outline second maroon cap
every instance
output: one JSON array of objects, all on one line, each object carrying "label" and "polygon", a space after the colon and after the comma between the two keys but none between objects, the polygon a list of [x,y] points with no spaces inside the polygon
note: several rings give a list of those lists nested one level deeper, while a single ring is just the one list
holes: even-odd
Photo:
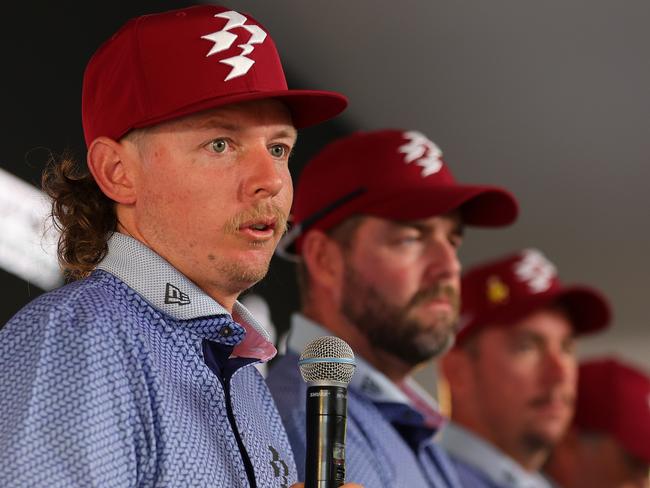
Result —
[{"label": "second maroon cap", "polygon": [[528,249],[475,267],[463,274],[461,286],[461,321],[456,343],[461,344],[484,326],[511,324],[540,308],[556,304],[563,305],[569,314],[575,333],[582,334],[599,330],[607,326],[611,318],[611,311],[607,299],[596,289],[581,285],[565,285],[559,280],[556,267],[537,249]]},{"label": "second maroon cap", "polygon": [[511,193],[501,188],[483,185],[467,185],[456,182],[437,145],[420,132],[391,129],[368,132],[358,132],[330,143],[306,165],[298,180],[292,212],[292,229],[281,242],[278,253],[286,256],[300,251],[301,237],[309,229],[327,230],[356,214],[370,215],[398,221],[416,220],[443,214],[458,209],[465,224],[480,226],[501,226],[511,224],[518,215],[518,205]]}]

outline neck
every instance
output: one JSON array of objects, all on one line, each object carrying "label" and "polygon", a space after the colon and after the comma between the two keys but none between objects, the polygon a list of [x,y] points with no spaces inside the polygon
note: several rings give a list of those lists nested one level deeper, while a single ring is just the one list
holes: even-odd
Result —
[{"label": "neck", "polygon": [[207,283],[200,283],[187,273],[182,270],[174,261],[170,256],[166,256],[149,243],[134,225],[129,225],[130,222],[126,221],[124,224],[118,219],[116,231],[128,236],[140,242],[164,259],[189,279],[204,292],[223,307],[227,311],[232,314],[234,304],[242,290],[235,290],[229,291]]},{"label": "neck", "polygon": [[545,472],[556,482],[561,486],[571,487],[578,486],[581,476],[580,462],[578,453],[579,447],[577,443],[577,435],[574,428],[570,428],[566,433],[562,440],[555,446],[544,467]]}]

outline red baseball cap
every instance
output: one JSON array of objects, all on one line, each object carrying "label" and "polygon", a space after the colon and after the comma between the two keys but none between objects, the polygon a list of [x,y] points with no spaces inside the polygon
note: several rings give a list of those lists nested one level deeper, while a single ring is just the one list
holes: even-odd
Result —
[{"label": "red baseball cap", "polygon": [[559,280],[556,267],[537,249],[527,249],[515,254],[472,268],[463,275],[461,285],[461,311],[460,328],[455,344],[460,345],[476,332],[487,326],[512,324],[538,309],[557,304],[565,307],[570,317],[576,335],[593,332],[607,326],[611,318],[610,307],[607,300],[598,290],[582,285],[564,285]]},{"label": "red baseball cap", "polygon": [[580,366],[578,380],[578,390],[574,423],[580,430],[606,433],[615,438],[626,451],[650,464],[650,376],[614,358],[603,358],[588,361]]},{"label": "red baseball cap", "polygon": [[294,125],[299,128],[319,123],[340,113],[347,106],[347,98],[337,93],[306,90],[288,90],[280,59],[275,44],[264,28],[252,16],[214,5],[203,5],[133,18],[97,50],[89,62],[84,75],[82,101],[82,119],[87,146],[98,136],[107,136],[117,140],[133,129],[145,127],[201,111],[233,103],[271,98],[278,99],[286,104],[292,115]]},{"label": "red baseball cap", "polygon": [[459,208],[465,224],[481,226],[501,226],[513,223],[518,213],[518,205],[511,193],[500,188],[489,186],[463,185],[455,181],[438,147],[420,132],[388,129],[369,132],[357,132],[333,142],[308,162],[301,174],[297,185],[292,212],[292,230],[285,235],[278,248],[278,253],[284,257],[291,257],[293,252],[300,252],[301,237],[309,229],[328,230],[353,215],[362,214],[400,221],[416,220],[443,214]]}]

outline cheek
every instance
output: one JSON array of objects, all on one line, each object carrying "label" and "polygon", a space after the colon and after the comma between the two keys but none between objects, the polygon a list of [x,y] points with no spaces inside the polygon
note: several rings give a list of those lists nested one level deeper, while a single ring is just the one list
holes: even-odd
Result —
[{"label": "cheek", "polygon": [[287,175],[284,179],[283,187],[278,196],[279,200],[278,204],[285,212],[288,215],[291,209],[293,198],[294,193],[292,180],[290,175]]},{"label": "cheek", "polygon": [[530,392],[534,392],[535,388],[535,376],[531,374],[530,369],[526,364],[522,364],[512,357],[505,357],[503,358],[496,358],[488,362],[484,365],[485,377],[483,384],[484,389],[490,390],[489,394],[501,404],[504,409],[517,410],[519,406],[527,402]]},{"label": "cheek", "polygon": [[380,256],[374,255],[370,252],[363,253],[362,259],[364,274],[368,283],[372,283],[375,287],[383,291],[394,300],[401,303],[408,302],[419,289],[418,281],[415,276],[417,271],[413,267],[405,266],[401,266],[398,261],[387,256]]},{"label": "cheek", "polygon": [[142,194],[141,204],[146,207],[148,215],[158,215],[168,218],[177,218],[183,215],[188,216],[187,208],[196,208],[193,204],[197,196],[196,192],[191,190],[186,183],[175,179],[173,180],[166,176],[159,178],[151,178],[147,183],[147,185]]}]

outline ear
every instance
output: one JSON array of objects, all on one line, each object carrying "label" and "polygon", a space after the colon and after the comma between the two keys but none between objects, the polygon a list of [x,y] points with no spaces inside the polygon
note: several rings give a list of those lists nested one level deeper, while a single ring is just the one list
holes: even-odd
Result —
[{"label": "ear", "polygon": [[116,202],[128,205],[136,202],[135,181],[136,170],[135,165],[137,161],[134,146],[118,142],[106,137],[99,137],[92,142],[88,150],[87,161],[88,167],[99,187],[106,196]]},{"label": "ear", "polygon": [[335,295],[337,300],[339,299],[344,270],[344,259],[343,252],[339,244],[322,231],[318,230],[311,230],[303,237],[302,250],[302,259],[309,272],[313,285],[326,289]]}]

